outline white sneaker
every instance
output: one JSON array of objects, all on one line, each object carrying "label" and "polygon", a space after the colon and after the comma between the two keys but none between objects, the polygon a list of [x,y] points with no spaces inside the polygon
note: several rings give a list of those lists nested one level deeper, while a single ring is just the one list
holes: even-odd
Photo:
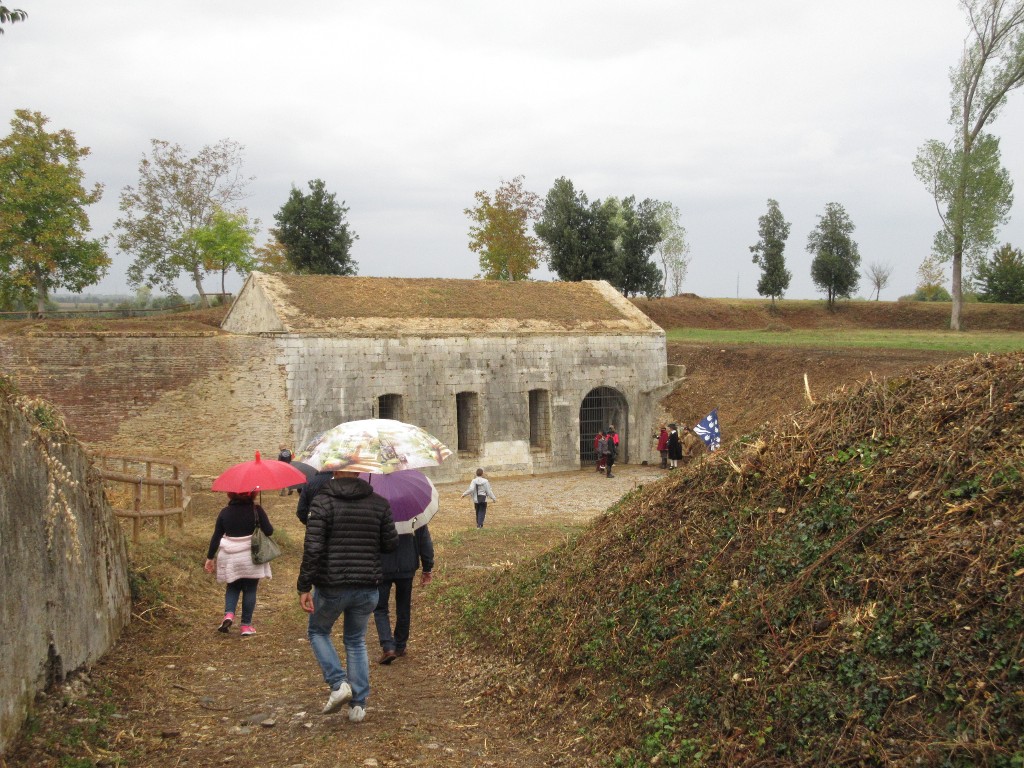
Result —
[{"label": "white sneaker", "polygon": [[349,720],[354,723],[358,723],[363,721],[366,715],[365,708],[360,705],[352,705],[349,710]]},{"label": "white sneaker", "polygon": [[351,699],[352,695],[352,690],[350,686],[347,682],[342,682],[338,689],[332,691],[327,701],[322,710],[322,714],[329,714],[335,712]]}]

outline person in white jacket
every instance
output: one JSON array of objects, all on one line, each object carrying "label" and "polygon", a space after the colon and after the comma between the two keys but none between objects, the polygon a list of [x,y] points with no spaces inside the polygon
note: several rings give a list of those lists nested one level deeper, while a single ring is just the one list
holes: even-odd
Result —
[{"label": "person in white jacket", "polygon": [[497,501],[489,482],[484,476],[484,471],[481,467],[476,470],[476,475],[471,482],[468,489],[461,496],[471,496],[475,506],[476,516],[477,528],[482,528],[486,514],[488,500]]}]

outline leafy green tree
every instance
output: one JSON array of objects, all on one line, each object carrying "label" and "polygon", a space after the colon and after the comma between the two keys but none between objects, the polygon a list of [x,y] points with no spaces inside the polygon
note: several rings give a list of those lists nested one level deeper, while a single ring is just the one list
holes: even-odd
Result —
[{"label": "leafy green tree", "polygon": [[308,182],[310,191],[307,196],[293,186],[288,199],[274,218],[278,225],[275,233],[277,240],[285,246],[288,259],[297,274],[356,275],[357,265],[350,255],[351,246],[358,237],[350,228],[346,220],[348,209],[343,202],[339,204],[334,193],[327,193],[323,179],[316,179]]},{"label": "leafy green tree", "polygon": [[[14,23],[19,21],[23,21],[27,18],[27,14],[25,11],[17,9],[8,9],[6,6],[0,5],[0,24],[9,23]],[[0,36],[5,32],[0,26]]]},{"label": "leafy green tree", "polygon": [[562,281],[605,280],[617,285],[619,273],[618,255],[615,248],[616,228],[613,220],[618,213],[617,206],[602,203],[598,200],[591,203],[583,192],[577,192],[569,179],[562,177],[554,182],[546,197],[534,230],[546,247],[548,266]]},{"label": "leafy green tree", "polygon": [[17,303],[27,307],[34,301],[41,316],[46,310],[48,293],[60,288],[78,292],[102,279],[110,262],[101,240],[86,238],[91,225],[85,208],[101,199],[102,187],[98,183],[88,192],[83,185],[84,175],[79,162],[89,154],[89,149],[78,145],[73,133],[66,129],[55,132],[46,131],[47,118],[38,112],[16,109],[11,133],[0,142],[0,306],[12,306]]},{"label": "leafy green tree", "polygon": [[688,268],[690,248],[687,239],[687,231],[680,223],[681,211],[671,202],[659,202],[657,206],[656,216],[662,231],[662,237],[655,249],[655,254],[661,265],[663,276],[663,294],[668,295],[671,282],[674,294],[678,294]]},{"label": "leafy green tree", "polygon": [[540,208],[540,199],[538,195],[523,188],[524,178],[521,174],[510,181],[502,181],[492,197],[485,190],[474,193],[477,206],[463,210],[471,221],[469,243],[470,250],[478,254],[482,278],[495,280],[524,280],[539,264],[544,249],[538,239],[529,233],[529,222],[537,218]]},{"label": "leafy green tree", "polygon": [[658,218],[658,202],[647,198],[637,204],[634,196],[629,196],[619,203],[619,228],[617,242],[620,255],[617,288],[627,297],[640,294],[650,297],[662,296],[664,292],[661,272],[652,259],[658,244],[662,239],[663,231]]},{"label": "leafy green tree", "polygon": [[952,262],[952,294],[951,329],[960,331],[963,262],[983,255],[996,241],[998,227],[1004,222],[1012,204],[1012,184],[1000,161],[998,140],[985,131],[1006,101],[1008,93],[1024,84],[1024,0],[959,0],[968,18],[969,33],[959,64],[951,69],[951,123],[956,133],[948,144],[932,140],[921,146],[914,164],[915,175],[930,189],[943,225],[935,237],[934,250],[937,257]]},{"label": "leafy green tree", "polygon": [[791,274],[785,267],[784,249],[791,229],[791,224],[785,220],[777,200],[769,199],[767,203],[767,212],[759,218],[759,241],[750,247],[753,262],[761,268],[762,274],[757,286],[760,296],[770,296],[774,305],[776,298],[781,298],[790,285]]},{"label": "leafy green tree", "polygon": [[991,258],[983,258],[976,264],[973,280],[981,302],[1023,304],[1024,300],[1024,251],[1014,248],[1009,244],[1004,244],[992,254]]},{"label": "leafy green tree", "polygon": [[213,215],[209,224],[192,230],[188,235],[194,242],[202,257],[204,270],[208,272],[221,271],[221,290],[222,298],[226,293],[225,284],[226,272],[230,269],[234,269],[244,277],[255,268],[256,262],[253,252],[254,237],[256,228],[250,225],[248,217],[244,212],[231,213],[218,209]]},{"label": "leafy green tree", "polygon": [[811,267],[811,277],[816,286],[826,294],[829,308],[834,308],[835,298],[849,298],[858,287],[860,256],[858,246],[851,236],[855,228],[844,207],[837,203],[828,203],[824,215],[818,216],[819,222],[808,238],[807,249],[813,256]]},{"label": "leafy green tree", "polygon": [[175,291],[175,281],[184,273],[192,278],[203,307],[209,305],[202,283],[206,270],[205,256],[193,235],[194,231],[209,226],[218,210],[230,212],[233,205],[245,197],[250,178],[241,175],[243,145],[226,138],[211,146],[204,146],[196,156],[190,157],[180,145],[153,138],[150,157],[143,155],[139,167],[139,182],[137,187],[126,186],[121,194],[120,209],[123,215],[115,223],[118,248],[134,258],[128,269],[128,283],[133,286],[145,283],[169,293]]}]

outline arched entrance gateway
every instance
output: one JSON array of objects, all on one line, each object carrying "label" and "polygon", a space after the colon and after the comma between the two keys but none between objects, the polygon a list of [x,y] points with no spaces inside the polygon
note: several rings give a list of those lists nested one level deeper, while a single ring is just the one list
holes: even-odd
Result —
[{"label": "arched entrance gateway", "polygon": [[627,442],[628,404],[626,399],[618,390],[608,387],[598,387],[588,393],[581,404],[579,417],[581,466],[593,466],[597,458],[594,443],[594,439],[598,432],[604,430],[610,425],[614,425],[620,438],[618,461],[625,463],[628,459]]}]

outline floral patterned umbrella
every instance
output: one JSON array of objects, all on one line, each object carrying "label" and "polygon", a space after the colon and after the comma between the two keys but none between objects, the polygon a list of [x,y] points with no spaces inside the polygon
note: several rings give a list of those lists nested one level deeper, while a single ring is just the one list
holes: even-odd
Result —
[{"label": "floral patterned umbrella", "polygon": [[379,474],[387,474],[401,470],[437,466],[453,453],[445,445],[420,427],[391,419],[368,419],[342,423],[316,437],[300,454],[299,459],[319,470],[343,470]]}]

